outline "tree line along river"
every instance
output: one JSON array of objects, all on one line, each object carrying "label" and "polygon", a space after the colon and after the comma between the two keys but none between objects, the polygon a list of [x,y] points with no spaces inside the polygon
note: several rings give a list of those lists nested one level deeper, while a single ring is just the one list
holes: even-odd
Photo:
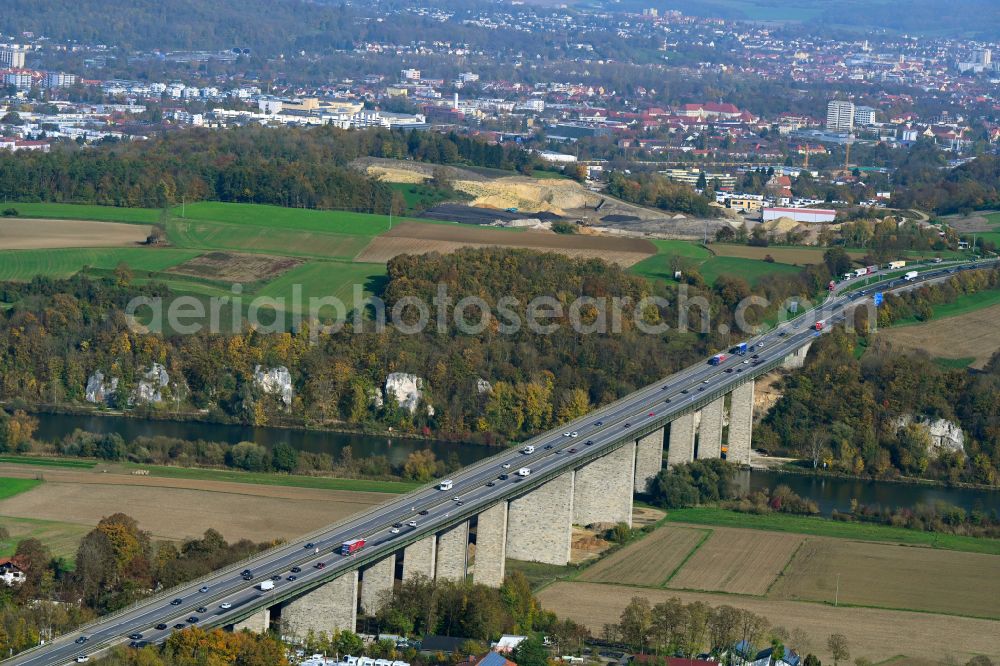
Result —
[{"label": "tree line along river", "polygon": [[[44,441],[56,441],[78,429],[96,433],[116,432],[129,441],[139,437],[162,436],[190,440],[200,440],[234,443],[252,441],[269,448],[283,442],[300,451],[325,452],[337,457],[344,448],[350,447],[354,457],[385,456],[394,465],[402,464],[413,450],[431,449],[440,460],[456,456],[462,465],[467,465],[496,453],[496,449],[469,443],[299,429],[274,428],[212,423],[151,420],[100,415],[38,414],[39,426],[34,437]],[[752,470],[739,472],[738,481],[744,490],[754,491],[785,484],[798,494],[816,501],[825,516],[834,509],[848,511],[852,498],[863,504],[881,504],[885,506],[905,506],[942,501],[967,509],[1000,510],[1000,490],[958,488],[835,477],[819,477],[784,472]]]}]

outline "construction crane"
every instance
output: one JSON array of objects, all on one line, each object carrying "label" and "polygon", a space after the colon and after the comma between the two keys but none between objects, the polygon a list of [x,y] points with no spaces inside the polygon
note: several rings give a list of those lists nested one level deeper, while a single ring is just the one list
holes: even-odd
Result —
[{"label": "construction crane", "polygon": [[810,147],[808,143],[805,143],[805,156],[803,166],[804,169],[808,169],[809,165],[810,151]]}]

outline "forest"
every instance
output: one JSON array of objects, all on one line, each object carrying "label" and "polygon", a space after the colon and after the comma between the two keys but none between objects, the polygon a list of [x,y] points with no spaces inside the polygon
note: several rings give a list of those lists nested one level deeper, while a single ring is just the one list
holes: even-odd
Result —
[{"label": "forest", "polygon": [[[166,287],[81,276],[63,280],[36,278],[32,283],[0,283],[0,333],[0,399],[55,408],[83,404],[87,379],[97,370],[120,379],[110,406],[127,408],[132,390],[154,361],[164,366],[170,378],[160,409],[206,410],[209,419],[225,422],[309,424],[410,432],[498,445],[552,427],[705,357],[709,352],[732,343],[737,334],[719,334],[718,323],[737,331],[733,308],[751,293],[765,296],[773,305],[759,316],[771,315],[788,296],[809,296],[823,289],[831,274],[825,265],[807,267],[799,274],[765,277],[752,289],[744,279],[724,276],[708,287],[694,269],[686,273],[687,284],[651,284],[613,264],[521,250],[492,248],[467,249],[448,255],[398,256],[388,264],[389,279],[380,294],[389,309],[410,296],[432,304],[440,284],[456,301],[466,295],[480,296],[494,313],[501,297],[515,298],[512,313],[526,322],[529,300],[546,295],[565,305],[580,297],[630,299],[619,332],[577,333],[571,324],[571,309],[565,306],[553,332],[500,331],[496,317],[481,332],[463,332],[449,316],[442,331],[435,324],[411,335],[392,325],[379,332],[369,321],[356,331],[350,317],[341,332],[313,335],[306,325],[294,331],[270,334],[248,328],[237,335],[201,333],[177,337],[133,331],[122,312],[132,296],[170,297]],[[410,414],[391,399],[379,406],[373,397],[391,372],[409,372],[424,379],[424,402],[434,407],[433,417],[423,407]],[[253,376],[257,364],[267,367],[286,366],[292,376],[294,396],[289,406],[263,391]],[[644,308],[638,321],[629,313],[647,295],[659,295],[665,302]],[[643,333],[638,322],[667,324],[663,333]],[[580,309],[582,323],[592,323],[601,310]],[[709,333],[700,333],[704,315],[710,319]]]},{"label": "forest", "polygon": [[[834,471],[882,479],[905,476],[994,485],[1000,481],[1000,406],[995,397],[1000,394],[1000,354],[995,355],[982,373],[943,369],[924,355],[895,353],[877,342],[858,358],[855,352],[860,341],[853,331],[838,330],[815,341],[803,369],[780,380],[781,397],[754,432],[754,445],[769,451],[787,452]],[[927,432],[911,421],[916,418],[945,419],[960,425],[965,434],[964,451],[936,450]]]},{"label": "forest", "polygon": [[6,200],[81,203],[114,206],[160,208],[203,200],[271,204],[290,207],[349,210],[387,214],[392,201],[392,187],[348,166],[357,157],[382,157],[503,169],[528,168],[533,158],[525,151],[452,134],[379,130],[349,131],[323,126],[309,129],[248,127],[223,130],[198,129],[166,133],[154,139],[86,148],[61,143],[48,153],[28,151],[0,153],[0,196]]},{"label": "forest", "polygon": [[[915,148],[910,151],[911,155],[898,171],[898,182],[904,186],[893,193],[893,205],[902,208],[919,208],[940,214],[963,213],[1000,206],[1000,158],[994,155],[983,155],[950,170],[940,171],[944,158],[938,153],[929,156],[930,148],[922,150]],[[921,169],[917,167],[920,162],[925,156]]]}]

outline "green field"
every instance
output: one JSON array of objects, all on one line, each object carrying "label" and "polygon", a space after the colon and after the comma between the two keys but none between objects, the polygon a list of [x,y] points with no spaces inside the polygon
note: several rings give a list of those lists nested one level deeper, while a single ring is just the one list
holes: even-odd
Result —
[{"label": "green field", "polygon": [[[801,268],[789,264],[737,257],[716,256],[702,245],[691,241],[669,240],[652,240],[658,251],[656,255],[643,260],[628,269],[634,274],[653,280],[673,280],[671,257],[680,257],[690,260],[696,265],[700,273],[707,283],[712,284],[721,275],[726,274],[742,277],[750,284],[754,284],[765,275],[779,273],[796,274]],[[817,260],[822,261],[822,255],[817,252]]]},{"label": "green field", "polygon": [[228,250],[302,257],[329,258],[352,260],[371,240],[370,236],[335,233],[299,231],[292,228],[270,228],[258,225],[246,225],[209,221],[183,220],[174,218],[168,225],[168,236],[171,242],[178,247],[217,250]]},{"label": "green field", "polygon": [[88,460],[38,457],[30,456],[0,456],[0,463],[17,464],[40,466],[89,469],[94,467],[98,463]]},{"label": "green field", "polygon": [[714,507],[700,507],[670,510],[665,520],[672,522],[774,531],[870,541],[881,541],[909,545],[988,554],[1000,555],[1000,539],[981,538],[920,531],[904,528],[865,523],[842,522],[818,517],[809,517],[775,513],[762,515],[742,513]]},{"label": "green field", "polygon": [[113,269],[121,263],[125,263],[134,271],[161,271],[197,256],[200,252],[196,251],[167,248],[69,248],[63,249],[29,250],[14,250],[0,251],[0,280],[27,281],[38,275],[60,278],[72,276],[86,266],[102,269]]},{"label": "green field", "polygon": [[[288,311],[308,312],[310,297],[322,298],[332,296],[344,303],[346,307],[345,315],[350,313],[353,303],[353,285],[357,284],[361,285],[366,295],[373,294],[387,277],[386,266],[382,264],[340,262],[336,261],[317,261],[298,266],[271,281],[254,295],[272,298],[284,298]],[[292,289],[294,285],[302,285],[302,305],[299,309],[292,306]]]},{"label": "green field", "polygon": [[130,208],[77,204],[45,203],[7,203],[3,208],[15,208],[21,217],[107,221],[148,224],[156,223],[160,219],[161,211],[156,209]]},{"label": "green field", "polygon": [[[1000,304],[1000,289],[996,289],[958,296],[952,303],[937,304],[933,306],[933,316],[930,321],[964,314]],[[926,323],[913,318],[899,320],[893,323],[893,327],[916,325]]]},{"label": "green field", "polygon": [[127,464],[126,468],[148,470],[151,476],[158,477],[224,481],[262,485],[283,486],[349,491],[400,494],[409,492],[424,485],[417,482],[335,478],[285,474],[244,472],[240,471],[200,468],[191,468],[155,465]]},{"label": "green field", "polygon": [[6,499],[30,490],[40,485],[43,481],[32,479],[0,477],[0,500]]},{"label": "green field", "polygon": [[777,262],[766,262],[762,260],[733,257],[712,257],[700,265],[700,273],[707,283],[713,284],[719,276],[725,274],[744,278],[751,285],[756,284],[762,277],[772,274],[796,274],[803,270],[799,267]]},{"label": "green field", "polygon": [[0,541],[0,557],[5,557],[13,554],[19,541],[29,538],[39,539],[52,552],[53,556],[66,558],[66,564],[72,568],[75,555],[82,537],[91,530],[90,526],[66,522],[2,516],[0,521],[10,534],[8,541]]},{"label": "green field", "polygon": [[[309,232],[330,233],[373,237],[389,230],[389,216],[362,213],[291,208],[267,205],[212,202],[201,202],[185,206],[183,220],[204,220],[259,227]],[[174,208],[174,216],[180,216],[182,209]]]}]

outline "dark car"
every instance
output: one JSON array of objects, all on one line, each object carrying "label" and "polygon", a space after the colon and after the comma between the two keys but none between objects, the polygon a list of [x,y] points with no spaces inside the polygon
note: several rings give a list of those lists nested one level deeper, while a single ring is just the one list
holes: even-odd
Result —
[{"label": "dark car", "polygon": [[252,573],[251,570],[247,569],[246,569],[241,572],[242,573],[240,574],[244,576],[253,574]]},{"label": "dark car", "polygon": [[324,562],[317,562],[314,566],[314,568],[318,569],[322,569],[326,566]]},{"label": "dark car", "polygon": [[282,576],[278,574],[274,574],[276,575],[272,575],[271,580],[275,581],[279,581],[282,580]]},{"label": "dark car", "polygon": [[628,428],[632,425],[628,422],[626,422],[623,427],[626,428]]},{"label": "dark car", "polygon": [[315,548],[315,544],[311,542],[305,544],[304,548],[307,549],[313,549]]},{"label": "dark car", "polygon": [[545,445],[544,449],[547,450],[549,450],[553,448],[553,445],[551,444],[547,444],[549,445]]},{"label": "dark car", "polygon": [[129,647],[136,649],[140,649],[148,645],[148,641],[137,640],[133,640],[129,643]]},{"label": "dark car", "polygon": [[187,618],[187,622],[191,624],[195,624],[195,623],[199,622],[199,618],[196,616],[191,616]]},{"label": "dark car", "polygon": [[755,354],[751,356],[751,359],[757,359],[759,358],[759,354]]},{"label": "dark car", "polygon": [[506,474],[501,474],[498,478],[498,480],[507,480],[509,477],[509,475],[505,473]]},{"label": "dark car", "polygon": [[488,487],[493,487],[496,485],[495,481],[491,480],[486,483],[487,488]]},{"label": "dark car", "polygon": [[175,629],[182,629],[186,628],[187,625],[183,623],[177,623],[173,625],[174,630]]},{"label": "dark car", "polygon": [[704,387],[703,386],[699,386],[697,390],[700,392],[704,391]]},{"label": "dark car", "polygon": [[738,367],[736,370],[737,373],[739,373],[743,372],[743,368],[742,367]]},{"label": "dark car", "polygon": [[398,529],[403,527],[403,525],[401,522],[397,522],[392,525],[393,527]]},{"label": "dark car", "polygon": [[81,644],[85,643],[88,639],[88,637],[84,636],[79,636],[75,641],[76,644]]},{"label": "dark car", "polygon": [[288,576],[287,579],[290,582],[295,581],[297,578],[297,576],[293,574]]},{"label": "dark car", "polygon": [[731,367],[725,370],[726,373],[730,373],[734,372],[734,369]]},{"label": "dark car", "polygon": [[665,385],[661,387],[661,390],[668,390],[669,386],[670,385]]},{"label": "dark car", "polygon": [[196,609],[196,612],[201,613],[207,613],[208,611],[207,607],[200,607]]},{"label": "dark car", "polygon": [[133,640],[139,640],[143,637],[141,633],[133,633],[129,635],[129,638]]},{"label": "dark car", "polygon": [[160,631],[164,630],[168,628],[168,625],[164,623],[160,623],[155,626],[156,630]]},{"label": "dark car", "polygon": [[779,337],[783,337],[786,335],[786,331],[780,331],[778,334]]},{"label": "dark car", "polygon": [[585,443],[586,446],[590,446],[594,444],[593,440],[587,440]]},{"label": "dark car", "polygon": [[290,568],[290,571],[294,573],[298,573],[301,572],[301,568],[297,566]]},{"label": "dark car", "polygon": [[603,421],[599,420],[594,423],[595,428],[596,427],[601,426],[603,425]]},{"label": "dark car", "polygon": [[242,576],[243,580],[248,581],[253,580],[254,577],[253,574],[247,574]]},{"label": "dark car", "polygon": [[684,389],[680,392],[683,394],[688,394],[689,392],[689,390],[688,389]]},{"label": "dark car", "polygon": [[429,511],[425,509],[419,512],[419,515],[424,516],[428,515],[429,513]]},{"label": "dark car", "polygon": [[170,604],[175,606],[180,605],[184,602],[181,598],[174,598],[170,603]]}]

